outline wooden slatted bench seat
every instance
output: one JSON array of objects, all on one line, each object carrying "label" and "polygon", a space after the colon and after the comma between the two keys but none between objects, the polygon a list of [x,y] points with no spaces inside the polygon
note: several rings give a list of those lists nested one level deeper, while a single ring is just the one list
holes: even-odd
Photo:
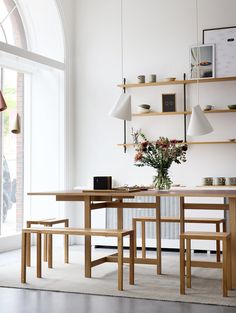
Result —
[{"label": "wooden slatted bench seat", "polygon": [[[67,218],[57,219],[59,218],[49,218],[49,219],[27,220],[26,223],[26,227],[29,228],[33,226],[31,225],[42,225],[45,227],[52,227],[55,225],[60,224],[64,224],[65,227],[69,227],[69,219]],[[53,267],[53,245],[52,234],[44,234],[44,257],[43,259],[46,263],[48,260],[48,267],[51,268]],[[64,261],[65,263],[69,263],[69,251],[68,247],[69,243],[68,239],[68,235],[64,235]],[[27,266],[31,266],[31,236],[28,236],[27,241],[27,257],[26,262]]]},{"label": "wooden slatted bench seat", "polygon": [[[128,236],[130,237],[130,245],[129,268],[129,282],[132,286],[134,283],[134,230],[102,229],[80,228],[73,228],[69,227],[61,228],[50,228],[44,227],[42,228],[26,228],[22,230],[22,242],[21,265],[21,282],[26,284],[26,271],[27,241],[27,237],[32,234],[36,234],[37,238],[37,246],[36,269],[37,277],[42,277],[41,247],[41,235],[64,235],[87,236],[91,237],[94,236],[117,237],[118,241],[118,290],[123,290],[123,264],[124,260],[123,255],[123,237]],[[95,266],[106,262],[106,257],[93,261],[93,266]]]},{"label": "wooden slatted bench seat", "polygon": [[[137,222],[141,222],[141,236],[142,240],[141,242],[142,254],[142,258],[146,258],[146,248],[145,223],[148,222],[156,222],[156,218],[154,217],[136,217],[131,220],[133,220],[134,238],[134,243],[135,257],[137,254],[136,240]],[[185,218],[185,223],[194,224],[214,224],[216,228],[216,232],[220,232],[220,226],[222,223],[224,232],[226,229],[226,222],[224,218],[207,218],[203,217],[205,218]],[[180,223],[180,218],[176,217],[161,217],[161,220],[160,218],[161,223]],[[220,245],[218,240],[217,243],[217,261],[220,261]]]},{"label": "wooden slatted bench seat", "polygon": [[[186,265],[187,275],[186,274],[187,282],[187,287],[191,289],[191,266],[197,267],[212,268],[222,268],[223,276],[223,296],[226,297],[229,289],[232,289],[231,264],[231,257],[230,234],[226,232],[204,232],[185,232],[180,234],[180,293],[185,295],[185,267]],[[198,261],[191,261],[191,240],[217,240],[223,242],[222,247],[222,262]],[[185,258],[185,240],[186,242],[186,261]]]}]

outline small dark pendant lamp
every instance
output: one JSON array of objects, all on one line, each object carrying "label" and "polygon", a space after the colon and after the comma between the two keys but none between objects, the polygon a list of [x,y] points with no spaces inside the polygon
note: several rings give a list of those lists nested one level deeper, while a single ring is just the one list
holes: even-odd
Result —
[{"label": "small dark pendant lamp", "polygon": [[0,111],[5,111],[3,110],[7,109],[7,106],[1,91],[0,92]]}]

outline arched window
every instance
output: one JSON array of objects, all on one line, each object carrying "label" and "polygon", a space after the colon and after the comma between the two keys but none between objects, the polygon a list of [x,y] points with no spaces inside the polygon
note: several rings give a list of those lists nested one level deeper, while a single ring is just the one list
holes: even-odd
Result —
[{"label": "arched window", "polygon": [[8,44],[12,45],[26,49],[27,47],[25,32],[20,14],[19,13],[16,3],[12,0],[4,0],[0,1],[0,40]]},{"label": "arched window", "polygon": [[[9,235],[21,229],[25,218],[32,217],[47,217],[57,213],[57,204],[55,210],[48,212],[48,199],[35,202],[27,196],[27,191],[39,189],[54,189],[64,186],[64,146],[65,142],[64,130],[64,37],[62,25],[58,9],[54,0],[41,0],[36,2],[29,0],[0,0],[0,55],[1,59],[0,86],[8,107],[1,115],[0,145],[1,157],[1,214],[0,235]],[[20,123],[20,133],[12,134],[12,128],[17,118]]]}]

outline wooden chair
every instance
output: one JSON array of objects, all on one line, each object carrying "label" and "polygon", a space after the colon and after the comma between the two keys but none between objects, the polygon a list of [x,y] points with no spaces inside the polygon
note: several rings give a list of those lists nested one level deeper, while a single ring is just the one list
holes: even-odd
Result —
[{"label": "wooden chair", "polygon": [[[191,267],[218,268],[222,268],[223,272],[223,296],[226,297],[228,289],[232,289],[231,266],[231,255],[230,234],[226,232],[226,227],[224,222],[223,226],[223,232],[207,232],[201,231],[197,232],[191,231],[185,231],[185,224],[188,219],[185,219],[185,210],[190,208],[194,209],[215,210],[228,210],[229,206],[225,204],[194,204],[184,203],[184,199],[182,196],[180,199],[180,293],[185,295],[185,267],[187,271],[187,287],[191,288]],[[191,240],[215,240],[217,244],[220,248],[220,243],[222,240],[222,262],[220,259],[220,249],[218,252],[216,261],[197,261],[191,260]],[[186,261],[185,258],[185,240],[187,245],[186,250]]]},{"label": "wooden chair", "polygon": [[[136,217],[132,219],[133,227],[135,234],[134,246],[135,248],[135,256],[137,256],[137,246],[136,242],[137,234],[136,236],[137,228],[137,222],[141,222],[141,240],[142,258],[146,258],[146,235],[145,237],[146,228],[145,223],[150,222],[156,222],[156,218],[154,217]],[[186,220],[185,218],[185,223],[196,224],[214,224],[216,232],[220,232],[220,226],[223,225],[222,229],[225,230],[226,226],[226,222],[224,218],[187,218]],[[161,223],[180,223],[180,218],[176,217],[162,217],[161,219]],[[220,261],[220,241],[216,241],[216,255],[217,261]]]},{"label": "wooden chair", "polygon": [[[27,228],[31,228],[32,225],[42,225],[45,227],[52,227],[57,224],[64,224],[65,227],[69,227],[69,219],[66,218],[62,219],[50,218],[52,219],[31,220],[26,221]],[[53,267],[53,255],[52,251],[53,249],[53,245],[52,234],[44,234],[44,259],[43,259],[46,263],[48,260],[48,267],[51,268]],[[69,263],[69,251],[68,246],[69,244],[68,235],[65,235],[64,240],[64,261],[65,263]],[[27,255],[26,262],[27,266],[31,266],[31,236],[28,236],[27,241]]]},{"label": "wooden chair", "polygon": [[[232,288],[231,265],[231,255],[230,234],[226,232],[185,232],[180,234],[180,293],[185,295],[185,265],[186,267],[187,273],[186,277],[187,281],[187,287],[191,289],[191,267],[218,268],[222,268],[223,274],[223,295],[225,298],[228,294],[228,290]],[[198,261],[191,261],[191,240],[217,240],[223,242],[222,255],[222,262]],[[185,258],[185,240],[186,242],[186,261]]]},{"label": "wooden chair", "polygon": [[[137,246],[136,242],[137,236],[137,223],[140,222],[141,224],[141,238],[142,258],[146,258],[146,238],[145,233],[146,229],[145,224],[148,222],[157,222],[157,219],[154,217],[136,217],[132,219],[132,226],[134,230],[134,236],[135,256],[137,256]],[[226,229],[226,222],[224,218],[187,218],[184,223],[197,224],[215,224],[215,232],[220,232],[220,227],[222,224],[222,229],[225,233]],[[184,205],[184,209],[197,210],[195,209],[208,210],[228,210],[229,206],[226,204],[206,204],[200,203],[202,204],[188,203],[183,203],[180,205]],[[161,217],[160,219],[161,223],[180,223],[180,218],[176,217]],[[220,259],[220,241],[216,239],[216,259],[219,263]],[[160,245],[161,241],[157,233],[156,240],[156,246]]]},{"label": "wooden chair", "polygon": [[[96,236],[117,237],[118,241],[118,290],[123,290],[123,265],[124,261],[123,252],[123,239],[126,235],[130,237],[130,241],[129,272],[129,282],[132,286],[134,283],[134,230],[115,230],[107,229],[73,228],[68,227],[62,228],[49,228],[46,227],[42,228],[27,228],[22,230],[22,242],[21,265],[21,282],[26,284],[26,269],[27,243],[28,238],[33,234],[37,234],[37,258],[36,271],[37,277],[42,278],[41,246],[41,235],[62,235],[67,236],[71,235],[80,236]],[[105,257],[99,259],[92,262],[92,266],[94,266],[107,262],[107,258]],[[87,266],[87,264],[84,265]]]}]

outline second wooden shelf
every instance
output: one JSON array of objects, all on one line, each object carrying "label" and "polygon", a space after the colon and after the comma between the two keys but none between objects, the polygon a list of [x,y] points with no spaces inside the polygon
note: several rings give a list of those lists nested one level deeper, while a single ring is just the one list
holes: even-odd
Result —
[{"label": "second wooden shelf", "polygon": [[[132,116],[145,116],[143,117],[151,116],[168,115],[190,115],[191,113],[191,111],[187,111],[173,112],[158,112],[152,111],[148,113],[133,113]],[[203,112],[208,114],[208,113],[212,114],[213,113],[232,113],[236,112],[236,109],[217,109],[213,110],[204,110]]]}]

